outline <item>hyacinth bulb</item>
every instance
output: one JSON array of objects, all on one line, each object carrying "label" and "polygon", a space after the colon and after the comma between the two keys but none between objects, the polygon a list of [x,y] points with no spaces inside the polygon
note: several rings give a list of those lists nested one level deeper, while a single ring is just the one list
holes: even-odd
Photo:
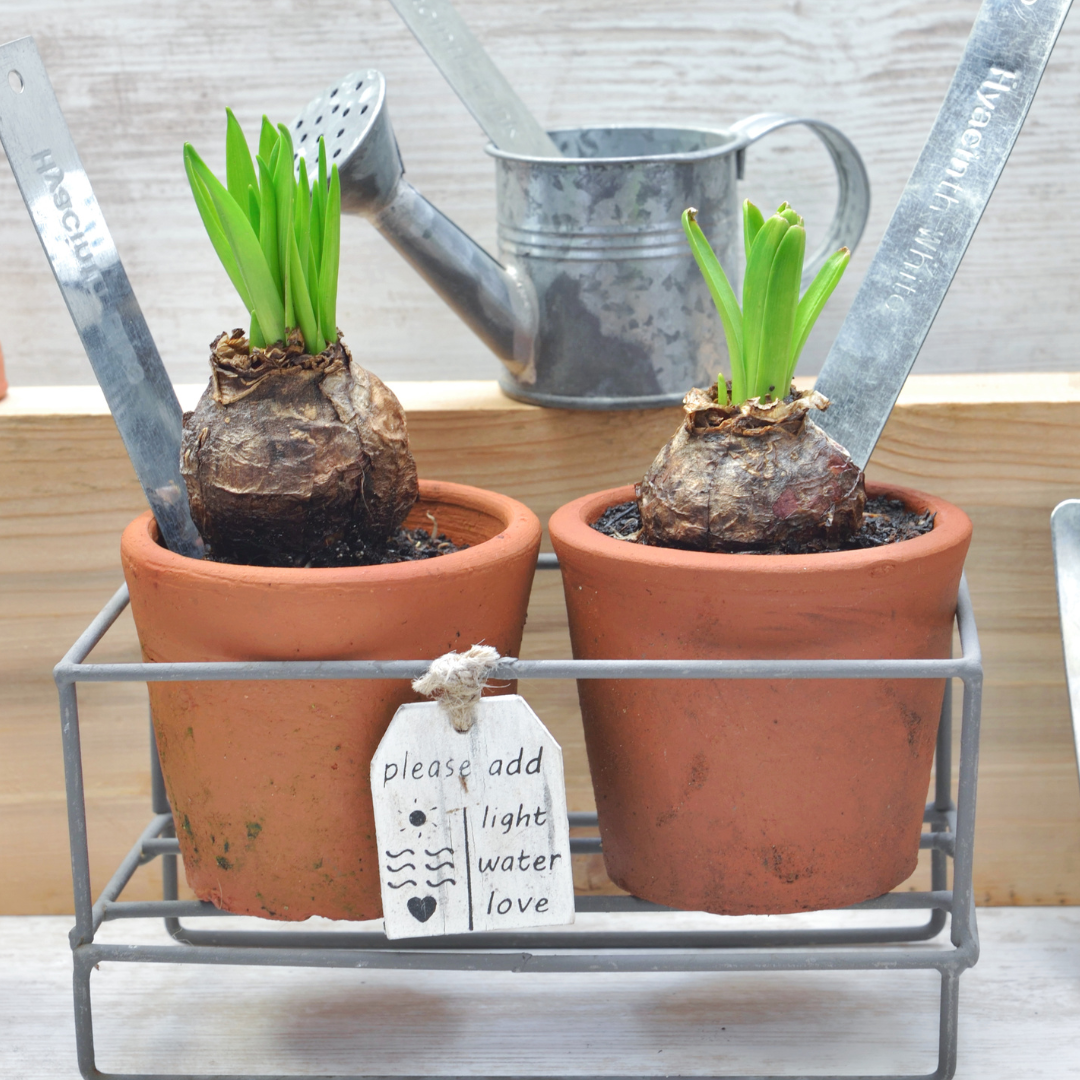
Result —
[{"label": "hyacinth bulb", "polygon": [[222,333],[211,345],[211,381],[193,413],[185,417],[181,462],[194,520],[214,560],[274,566],[351,565],[367,561],[398,529],[418,495],[416,469],[409,448],[404,414],[397,399],[379,379],[355,363],[336,326],[341,206],[338,167],[329,167],[324,142],[319,141],[317,170],[309,182],[304,158],[294,171],[294,150],[289,130],[264,118],[255,159],[237,120],[227,109],[226,183],[215,177],[190,144],[184,147],[184,162],[191,190],[211,243],[249,315],[249,332]]},{"label": "hyacinth bulb", "polygon": [[338,340],[315,357],[305,352],[300,332],[293,332],[287,345],[252,350],[241,329],[217,338],[212,346],[210,383],[193,412],[185,417],[181,464],[196,525],[216,560],[254,565],[285,566],[350,565],[364,561],[367,550],[379,548],[398,529],[418,495],[416,467],[409,449],[404,413],[395,395],[377,378],[354,362],[346,346]]},{"label": "hyacinth bulb", "polygon": [[718,403],[716,388],[691,390],[684,400],[684,420],[671,440],[662,448],[638,488],[643,541],[654,545],[715,552],[802,552],[835,548],[861,528],[866,495],[862,474],[845,450],[814,423],[811,412],[827,407],[827,399],[811,390],[765,406],[754,400],[739,406]]},{"label": "hyacinth bulb", "polygon": [[860,529],[866,501],[862,474],[843,447],[830,438],[812,419],[812,412],[828,408],[828,401],[816,391],[797,392],[792,384],[796,364],[813,325],[844,272],[850,257],[845,247],[826,260],[806,293],[800,297],[806,238],[803,219],[785,202],[768,220],[747,200],[743,208],[746,261],[741,307],[718,260],[699,227],[692,207],[682,215],[685,233],[717,307],[726,338],[731,367],[730,385],[721,376],[711,389],[692,389],[684,400],[684,422],[654,460],[637,490],[644,543],[716,552],[805,552],[838,547]]}]

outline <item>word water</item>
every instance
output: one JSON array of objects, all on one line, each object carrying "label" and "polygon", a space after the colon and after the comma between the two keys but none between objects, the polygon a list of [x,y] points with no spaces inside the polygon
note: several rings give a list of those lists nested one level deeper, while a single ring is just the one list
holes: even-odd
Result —
[{"label": "word water", "polygon": [[400,706],[371,763],[371,781],[378,847],[385,932],[392,939],[573,923],[574,899],[561,748],[522,696],[483,697],[477,707],[477,721],[467,733],[457,732],[437,702]]}]

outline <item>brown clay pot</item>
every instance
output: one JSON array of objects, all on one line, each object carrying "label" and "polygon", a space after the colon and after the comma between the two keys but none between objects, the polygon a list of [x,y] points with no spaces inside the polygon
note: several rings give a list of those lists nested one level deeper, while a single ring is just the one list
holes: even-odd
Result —
[{"label": "brown clay pot", "polygon": [[2,349],[0,349],[0,399],[6,397],[9,386],[6,377],[3,354]]},{"label": "brown clay pot", "polygon": [[[378,862],[369,780],[370,760],[398,705],[418,699],[405,680],[148,683],[161,763],[189,883],[198,896],[232,912],[294,921],[316,915],[347,920],[381,916]],[[420,497],[405,525],[430,527],[428,512],[435,515],[438,530],[468,549],[429,560],[383,566],[335,568],[267,568],[205,562],[176,555],[160,545],[152,515],[139,516],[122,534],[122,560],[144,658],[150,662],[327,659],[426,659],[483,642],[510,656],[518,653],[540,538],[540,522],[527,507],[505,496],[457,484],[420,481]]]},{"label": "brown clay pot", "polygon": [[[843,906],[883,894],[905,880],[915,868],[945,680],[781,680],[579,681],[578,687],[606,867],[613,882],[641,898],[684,909],[730,914],[791,912]],[[733,555],[648,547],[609,538],[589,527],[608,507],[634,498],[630,486],[587,496],[558,509],[548,525],[562,571],[575,658],[948,658],[953,615],[972,524],[961,509],[912,490],[867,484],[868,495],[884,493],[936,514],[935,528],[922,537],[876,549],[808,555]]]}]

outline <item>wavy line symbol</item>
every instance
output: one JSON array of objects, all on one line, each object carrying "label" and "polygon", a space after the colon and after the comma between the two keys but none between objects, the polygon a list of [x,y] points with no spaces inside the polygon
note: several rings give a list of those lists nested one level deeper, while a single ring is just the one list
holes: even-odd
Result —
[{"label": "wavy line symbol", "polygon": [[387,882],[388,887],[395,889],[399,889],[408,885],[418,885],[415,880],[411,879],[398,883]]},{"label": "wavy line symbol", "polygon": [[[398,867],[392,867],[388,862],[386,869],[390,872],[396,873],[408,869],[416,869],[415,864],[407,862]],[[428,867],[429,870],[434,868]]]},{"label": "wavy line symbol", "polygon": [[451,861],[446,861],[435,865],[429,864],[425,864],[426,869],[433,872],[444,867],[449,867],[454,868],[454,863]]},{"label": "wavy line symbol", "polygon": [[435,857],[445,852],[449,852],[451,855],[455,852],[452,847],[445,847],[434,851],[429,851],[425,849],[424,854],[430,857]]},{"label": "wavy line symbol", "polygon": [[446,883],[448,883],[456,885],[456,880],[452,878],[447,878],[437,881],[427,881],[426,884],[430,887],[434,888]]},{"label": "wavy line symbol", "polygon": [[[416,855],[413,849],[406,848],[397,853],[393,853],[388,850],[384,854],[391,859],[397,859],[407,854],[412,855]],[[430,853],[424,852],[427,854],[432,854]]]}]

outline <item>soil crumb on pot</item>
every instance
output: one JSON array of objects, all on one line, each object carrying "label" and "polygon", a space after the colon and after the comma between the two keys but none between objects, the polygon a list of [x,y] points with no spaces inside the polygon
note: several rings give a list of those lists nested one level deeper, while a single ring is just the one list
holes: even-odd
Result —
[{"label": "soil crumb on pot", "polygon": [[[809,554],[825,551],[857,550],[878,547],[911,539],[929,532],[933,529],[935,515],[931,512],[920,513],[909,509],[900,501],[880,496],[867,499],[862,524],[856,534],[836,546],[827,547],[818,542],[788,546],[779,546],[763,551],[744,553],[751,554]],[[595,530],[615,539],[642,544],[646,543],[641,534],[641,515],[637,501],[629,501],[608,508],[591,526]]]}]

